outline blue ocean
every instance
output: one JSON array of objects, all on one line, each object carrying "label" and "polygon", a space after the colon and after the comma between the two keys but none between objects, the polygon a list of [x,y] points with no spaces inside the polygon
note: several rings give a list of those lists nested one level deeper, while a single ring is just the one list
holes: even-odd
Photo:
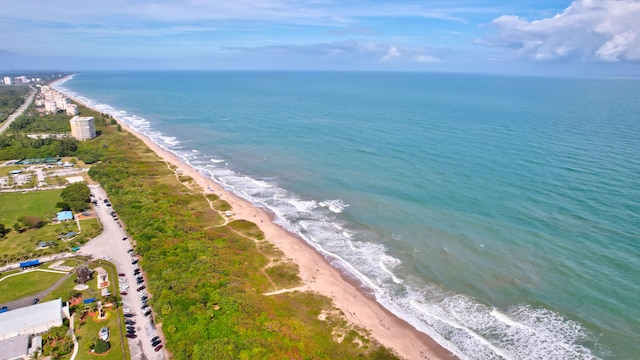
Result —
[{"label": "blue ocean", "polygon": [[277,223],[306,240],[334,265],[362,283],[363,290],[373,294],[381,304],[465,359],[630,359],[640,355],[640,78],[548,78],[458,74],[323,72],[90,72],[77,75],[60,86],[96,107],[119,118],[239,196],[273,212]]}]

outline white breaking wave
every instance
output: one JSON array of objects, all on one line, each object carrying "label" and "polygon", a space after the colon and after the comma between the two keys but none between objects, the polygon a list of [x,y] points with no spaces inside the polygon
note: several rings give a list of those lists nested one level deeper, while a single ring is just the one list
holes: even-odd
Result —
[{"label": "white breaking wave", "polygon": [[336,200],[326,200],[319,203],[320,206],[327,208],[333,212],[336,213],[340,213],[350,205],[344,203],[342,200],[338,199]]}]

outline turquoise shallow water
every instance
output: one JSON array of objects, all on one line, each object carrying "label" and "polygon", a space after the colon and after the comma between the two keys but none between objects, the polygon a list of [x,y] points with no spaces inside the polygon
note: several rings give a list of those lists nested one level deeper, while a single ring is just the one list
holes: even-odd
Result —
[{"label": "turquoise shallow water", "polygon": [[640,79],[567,79],[435,74],[224,72],[116,72],[80,74],[61,86],[107,112],[116,115],[218,182],[257,205],[272,209],[279,224],[298,234],[352,276],[384,306],[463,357],[483,359],[634,358],[640,353],[640,281]]}]

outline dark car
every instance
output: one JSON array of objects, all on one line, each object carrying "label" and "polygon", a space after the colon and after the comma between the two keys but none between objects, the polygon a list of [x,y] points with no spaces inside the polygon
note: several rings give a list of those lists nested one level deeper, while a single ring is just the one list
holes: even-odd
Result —
[{"label": "dark car", "polygon": [[151,310],[147,310],[143,315],[146,317],[150,315],[152,311]]},{"label": "dark car", "polygon": [[135,332],[135,327],[133,326],[128,326],[126,327],[128,332]]},{"label": "dark car", "polygon": [[137,285],[139,285],[143,283],[145,281],[141,278],[138,278],[136,281]]},{"label": "dark car", "polygon": [[159,340],[159,336],[154,336],[150,341],[153,343],[154,342],[158,340]]},{"label": "dark car", "polygon": [[148,300],[148,296],[144,295],[141,297],[141,301],[146,302]]},{"label": "dark car", "polygon": [[139,287],[135,290],[139,292],[140,291],[146,289],[146,288],[144,285]]},{"label": "dark car", "polygon": [[130,325],[135,325],[136,323],[135,321],[128,319],[126,319],[125,322],[125,324]]},{"label": "dark car", "polygon": [[125,296],[129,294],[125,291],[122,291],[120,294],[123,296]]},{"label": "dark car", "polygon": [[[131,254],[131,252],[132,254],[134,250],[133,249],[130,249],[126,251]],[[126,240],[126,238],[122,239],[125,240]]]},{"label": "dark car", "polygon": [[126,275],[123,273],[118,273],[118,276],[123,277]]},{"label": "dark car", "polygon": [[126,313],[125,315],[124,313],[124,317],[130,318],[135,316],[135,315],[130,313]]},{"label": "dark car", "polygon": [[32,302],[32,306],[33,305],[37,304],[40,300],[39,298],[34,298]]},{"label": "dark car", "polygon": [[158,340],[152,342],[152,346],[154,346],[154,347],[159,345],[161,342],[162,341],[158,339]]},{"label": "dark car", "polygon": [[134,265],[138,263],[138,260],[137,259],[133,259],[131,262],[132,265]]},{"label": "dark car", "polygon": [[142,306],[141,309],[142,311],[146,311],[146,310],[150,309],[150,306],[146,304]]},{"label": "dark car", "polygon": [[[128,239],[127,237],[123,237],[122,240],[124,241]],[[134,249],[130,249],[129,252],[132,252],[133,250]]]},{"label": "dark car", "polygon": [[141,274],[139,273],[141,272],[140,269],[135,269],[133,273],[135,275]]},{"label": "dark car", "polygon": [[129,338],[133,339],[137,338],[137,335],[135,334],[129,333],[128,332],[125,336]]},{"label": "dark car", "polygon": [[161,344],[157,346],[156,346],[154,350],[156,351],[154,352],[156,352],[160,351],[163,347],[163,345]]}]

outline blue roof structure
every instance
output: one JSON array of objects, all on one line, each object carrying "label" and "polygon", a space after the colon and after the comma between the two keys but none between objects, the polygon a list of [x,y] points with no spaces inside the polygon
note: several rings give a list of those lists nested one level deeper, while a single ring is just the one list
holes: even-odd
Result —
[{"label": "blue roof structure", "polygon": [[71,211],[63,211],[57,213],[57,220],[60,221],[71,220],[73,219],[73,215]]}]

